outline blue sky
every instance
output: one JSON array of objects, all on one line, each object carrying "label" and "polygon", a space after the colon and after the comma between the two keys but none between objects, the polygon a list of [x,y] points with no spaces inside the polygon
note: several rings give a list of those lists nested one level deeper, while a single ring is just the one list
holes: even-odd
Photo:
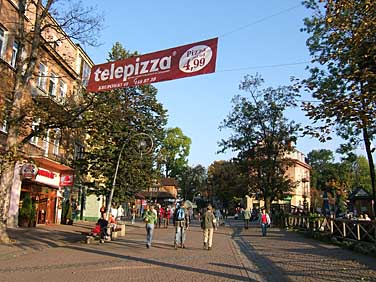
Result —
[{"label": "blue sky", "polygon": [[[306,64],[310,59],[305,42],[308,35],[299,31],[303,26],[303,18],[308,16],[308,12],[301,4],[301,0],[248,0],[220,1],[216,0],[200,1],[145,0],[141,1],[99,0],[90,0],[90,5],[97,6],[98,11],[103,11],[105,20],[103,32],[98,35],[101,46],[94,48],[86,48],[86,51],[96,64],[104,63],[114,43],[119,41],[125,49],[145,54],[212,38],[219,36],[216,73],[198,76],[153,84],[158,90],[157,97],[168,111],[169,118],[168,127],[180,127],[192,140],[189,165],[201,164],[207,167],[215,160],[232,158],[233,153],[216,154],[218,141],[228,136],[229,132],[219,131],[218,127],[231,110],[231,98],[236,94],[240,93],[238,89],[239,83],[245,75],[259,73],[265,80],[264,87],[275,87],[289,84],[291,75],[301,78],[307,76]],[[323,144],[314,139],[302,138],[297,141],[297,148],[305,154],[314,149],[324,148],[333,150],[337,149],[338,141]],[[299,108],[287,112],[287,117],[303,124],[309,123]]]}]

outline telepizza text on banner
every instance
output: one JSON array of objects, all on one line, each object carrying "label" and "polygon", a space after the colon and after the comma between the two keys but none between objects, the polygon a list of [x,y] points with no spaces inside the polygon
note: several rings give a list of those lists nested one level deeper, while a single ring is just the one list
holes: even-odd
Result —
[{"label": "telepizza text on banner", "polygon": [[152,53],[104,64],[93,66],[88,85],[87,90],[91,92],[96,92],[132,86],[136,86],[158,82],[214,72],[215,68],[218,38],[190,44]]}]

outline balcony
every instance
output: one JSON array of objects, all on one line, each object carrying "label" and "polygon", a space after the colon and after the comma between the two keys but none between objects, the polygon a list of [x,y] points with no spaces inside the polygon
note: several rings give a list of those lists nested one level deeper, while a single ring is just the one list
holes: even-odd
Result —
[{"label": "balcony", "polygon": [[49,107],[54,107],[54,108],[58,107],[60,110],[63,109],[63,106],[65,102],[65,98],[50,95],[47,91],[44,90],[37,86],[33,86],[31,89],[31,93],[34,100],[38,102],[42,103]]},{"label": "balcony", "polygon": [[72,169],[69,165],[66,154],[63,153],[55,154],[51,151],[51,152],[46,153],[46,149],[43,147],[28,143],[23,148],[23,152],[25,155],[25,157],[29,157],[39,162],[48,163],[60,170],[72,170]]}]

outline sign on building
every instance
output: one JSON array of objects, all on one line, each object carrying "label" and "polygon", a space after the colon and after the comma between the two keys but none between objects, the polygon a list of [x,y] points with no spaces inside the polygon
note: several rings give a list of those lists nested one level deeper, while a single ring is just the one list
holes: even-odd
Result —
[{"label": "sign on building", "polygon": [[21,174],[24,179],[33,179],[37,176],[38,172],[38,168],[35,164],[29,163],[25,163],[21,168]]},{"label": "sign on building", "polygon": [[214,38],[208,40],[189,44],[156,52],[98,65],[96,65],[92,68],[87,90],[93,92],[107,91],[112,89],[143,85],[148,84],[198,75],[211,73],[215,71],[218,38]]},{"label": "sign on building", "polygon": [[66,186],[73,186],[74,182],[74,178],[73,174],[63,174],[63,172],[60,176],[60,181],[59,186],[63,187]]}]

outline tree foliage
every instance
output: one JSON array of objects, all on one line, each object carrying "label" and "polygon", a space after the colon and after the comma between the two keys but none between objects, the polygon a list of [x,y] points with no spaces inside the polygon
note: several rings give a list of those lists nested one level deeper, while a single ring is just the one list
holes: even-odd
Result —
[{"label": "tree foliage", "polygon": [[271,200],[276,199],[281,199],[284,193],[292,189],[294,185],[289,178],[285,175],[289,162],[285,157],[287,153],[293,150],[292,142],[296,140],[296,135],[299,125],[292,121],[289,122],[284,116],[284,111],[288,108],[296,105],[297,89],[291,86],[281,86],[275,89],[270,87],[265,89],[259,89],[264,82],[260,76],[249,76],[248,74],[240,84],[239,89],[246,92],[250,97],[236,95],[233,99],[233,107],[231,112],[223,122],[220,128],[230,128],[234,133],[226,140],[219,142],[223,152],[228,149],[238,152],[237,158],[247,164],[245,173],[249,173],[249,181],[248,185],[250,193],[258,193],[265,199],[265,203],[269,205]]},{"label": "tree foliage", "polygon": [[189,166],[186,166],[177,177],[178,183],[181,190],[181,195],[184,199],[189,200],[193,200],[194,196],[198,193],[202,195],[206,195],[207,181],[207,173],[206,168],[201,165],[198,165],[193,167]]},{"label": "tree foliage", "polygon": [[248,174],[246,169],[244,169],[243,164],[233,161],[216,161],[210,165],[208,169],[208,188],[211,192],[213,197],[223,205],[223,207],[228,208],[230,204],[229,201],[235,197],[238,198],[244,198],[248,193]]},{"label": "tree foliage", "polygon": [[182,130],[177,127],[173,128],[167,128],[165,131],[165,137],[162,142],[158,158],[158,162],[159,166],[165,177],[179,177],[184,171],[188,164],[188,156],[190,151],[191,139],[183,134]]},{"label": "tree foliage", "polygon": [[[114,202],[119,203],[133,196],[137,192],[148,188],[157,176],[154,164],[156,156],[154,152],[160,148],[164,134],[164,127],[167,121],[166,112],[156,97],[157,89],[150,85],[134,87],[99,93],[94,110],[87,112],[83,115],[83,124],[87,133],[86,146],[86,151],[83,159],[79,160],[79,166],[82,173],[86,175],[86,181],[96,188],[96,194],[107,195],[112,186],[116,165],[120,152],[122,153],[120,160],[117,181],[114,197]],[[135,55],[125,50],[120,43],[116,43],[113,47],[109,57],[112,61],[122,59]],[[144,153],[139,147],[141,141],[152,142],[146,146],[153,146],[152,151]]]},{"label": "tree foliage", "polygon": [[303,107],[309,118],[313,120],[314,125],[307,128],[307,133],[319,137],[322,142],[326,140],[334,128],[339,135],[348,141],[348,148],[354,148],[360,141],[364,142],[369,164],[373,194],[375,199],[375,172],[371,144],[375,137],[376,123],[376,101],[374,97],[376,89],[376,39],[375,35],[376,25],[376,2],[368,0],[329,1],[308,0],[303,2],[307,8],[313,11],[312,16],[305,19],[305,27],[303,31],[307,32],[310,36],[307,41],[313,64],[309,67],[310,77],[303,81],[308,90],[312,93],[313,98],[318,99],[317,103],[304,103]]}]

